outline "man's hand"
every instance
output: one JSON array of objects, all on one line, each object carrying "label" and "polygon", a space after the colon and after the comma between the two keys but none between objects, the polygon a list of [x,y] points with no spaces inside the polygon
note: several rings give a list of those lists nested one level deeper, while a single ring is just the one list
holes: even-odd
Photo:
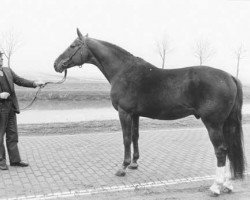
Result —
[{"label": "man's hand", "polygon": [[3,92],[1,93],[0,94],[0,98],[2,99],[6,99],[11,95],[7,92]]},{"label": "man's hand", "polygon": [[34,84],[36,87],[44,87],[45,86],[45,82],[41,81],[35,81]]}]

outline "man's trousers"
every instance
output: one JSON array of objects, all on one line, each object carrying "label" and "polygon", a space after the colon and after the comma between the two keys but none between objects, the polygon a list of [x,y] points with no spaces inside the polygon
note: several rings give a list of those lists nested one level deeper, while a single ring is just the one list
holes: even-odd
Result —
[{"label": "man's trousers", "polygon": [[17,125],[16,114],[14,111],[11,101],[2,101],[4,102],[0,102],[0,165],[5,164],[6,164],[6,151],[5,153],[4,137],[6,132],[6,144],[9,157],[10,163],[19,162],[21,161],[17,143],[18,143],[18,138]]}]

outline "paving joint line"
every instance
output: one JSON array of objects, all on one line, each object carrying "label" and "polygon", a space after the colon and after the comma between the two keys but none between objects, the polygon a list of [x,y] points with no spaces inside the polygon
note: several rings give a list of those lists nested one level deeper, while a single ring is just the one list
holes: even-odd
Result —
[{"label": "paving joint line", "polygon": [[[174,179],[159,181],[148,182],[144,183],[140,183],[128,185],[112,186],[107,186],[94,189],[75,190],[64,192],[58,192],[54,193],[44,194],[25,196],[21,196],[17,197],[7,198],[9,200],[45,200],[61,198],[74,197],[86,196],[95,194],[108,193],[123,191],[130,191],[145,188],[158,187],[165,186],[176,185],[184,183],[191,183],[195,182],[213,180],[215,177],[215,175],[208,175],[204,176],[190,177],[178,179]],[[0,200],[6,200],[6,198],[0,198]],[[250,175],[249,171],[248,173],[244,173],[247,175]]]}]

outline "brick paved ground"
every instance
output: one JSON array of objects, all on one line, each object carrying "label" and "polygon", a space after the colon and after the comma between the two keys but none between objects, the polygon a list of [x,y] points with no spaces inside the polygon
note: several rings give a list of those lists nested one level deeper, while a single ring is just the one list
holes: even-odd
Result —
[{"label": "brick paved ground", "polygon": [[[106,133],[54,136],[30,136],[20,137],[19,145],[23,161],[28,161],[31,167],[23,168],[10,167],[9,171],[0,171],[0,199],[23,197],[40,197],[53,198],[57,196],[81,199],[85,197],[88,200],[91,196],[82,194],[101,191],[101,194],[96,194],[98,198],[103,199],[107,198],[107,193],[102,193],[107,190],[111,191],[131,189],[131,187],[144,183],[146,186],[145,191],[150,188],[150,184],[161,186],[170,183],[171,180],[180,181],[180,184],[168,185],[174,188],[179,187],[184,184],[186,186],[192,184],[187,183],[190,177],[203,177],[207,175],[213,175],[215,168],[215,158],[212,145],[209,140],[208,135],[205,129],[174,129],[176,130],[151,131],[141,132],[139,142],[141,156],[139,162],[139,169],[134,171],[128,170],[127,175],[123,178],[113,175],[119,167],[123,160],[123,142],[121,133]],[[250,131],[250,126],[245,126],[245,146],[247,159],[250,160],[250,135],[246,133]],[[206,184],[206,189],[212,180],[191,183],[194,184]],[[167,189],[160,189],[157,187],[159,191]]]}]

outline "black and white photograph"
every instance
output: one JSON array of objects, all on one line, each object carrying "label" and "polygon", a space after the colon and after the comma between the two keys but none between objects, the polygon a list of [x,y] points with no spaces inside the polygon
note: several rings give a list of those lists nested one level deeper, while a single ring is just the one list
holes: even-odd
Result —
[{"label": "black and white photograph", "polygon": [[76,199],[97,200],[213,200],[250,200],[250,169],[248,164],[250,159],[250,79],[250,0],[45,0],[0,0],[0,200],[55,200],[59,199],[72,200]]}]

